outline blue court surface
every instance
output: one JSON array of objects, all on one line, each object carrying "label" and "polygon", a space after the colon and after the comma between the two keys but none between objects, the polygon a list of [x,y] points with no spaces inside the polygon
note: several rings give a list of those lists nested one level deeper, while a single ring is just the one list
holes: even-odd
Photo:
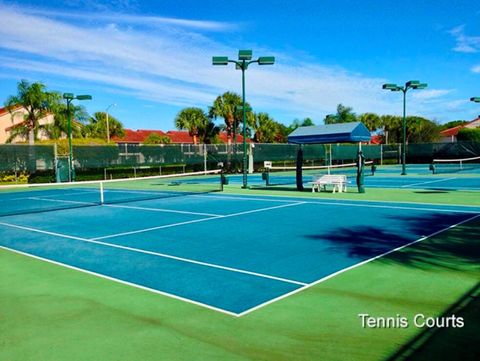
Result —
[{"label": "blue court surface", "polygon": [[217,193],[213,194],[189,195],[161,199],[6,216],[0,218],[0,247],[22,253],[203,306],[235,316],[241,316],[358,265],[366,261],[479,216],[480,207],[426,205],[399,203],[338,201],[303,198],[239,196]]}]

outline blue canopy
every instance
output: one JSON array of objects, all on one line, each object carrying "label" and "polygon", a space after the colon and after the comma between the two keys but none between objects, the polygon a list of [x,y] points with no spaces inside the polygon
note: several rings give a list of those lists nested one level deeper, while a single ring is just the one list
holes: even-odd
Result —
[{"label": "blue canopy", "polygon": [[360,122],[351,122],[349,123],[342,123],[314,126],[299,127],[288,136],[288,142],[296,144],[325,144],[332,143],[355,142],[365,142],[371,140],[371,134],[364,124]]}]

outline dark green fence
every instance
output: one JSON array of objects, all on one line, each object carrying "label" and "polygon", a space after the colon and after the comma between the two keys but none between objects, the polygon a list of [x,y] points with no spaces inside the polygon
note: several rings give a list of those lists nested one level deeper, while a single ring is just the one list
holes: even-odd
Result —
[{"label": "dark green fence", "polygon": [[[107,171],[132,169],[135,176],[138,170],[152,168],[156,174],[169,167],[176,167],[185,170],[200,170],[217,168],[220,161],[230,171],[234,172],[242,169],[244,153],[242,144],[224,144],[194,145],[190,144],[170,145],[154,145],[120,144],[121,145],[73,146],[73,158],[77,175],[84,173],[91,174],[98,178],[106,178]],[[57,159],[54,145],[7,145],[0,145],[0,171],[4,174],[24,173],[33,174],[55,174]],[[456,143],[443,143],[409,144],[406,149],[407,163],[431,163],[433,159],[454,159],[480,156],[480,143],[472,142],[458,142]],[[305,164],[331,164],[347,163],[355,161],[358,149],[358,144],[329,144],[325,145],[303,145]],[[263,169],[263,162],[270,161],[275,163],[294,164],[299,146],[292,144],[248,144],[248,154],[249,164],[253,165],[255,170]],[[367,160],[374,160],[378,163],[398,163],[401,157],[401,146],[397,144],[390,145],[362,145],[362,150]],[[125,176],[124,172],[120,170],[121,176]]]}]

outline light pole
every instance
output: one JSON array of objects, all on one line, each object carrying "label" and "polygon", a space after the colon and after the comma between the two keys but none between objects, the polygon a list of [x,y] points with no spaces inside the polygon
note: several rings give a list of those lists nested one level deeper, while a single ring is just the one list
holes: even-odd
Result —
[{"label": "light pole", "polygon": [[232,60],[225,56],[216,56],[212,57],[212,65],[228,65],[228,63],[235,63],[236,69],[240,69],[242,72],[242,110],[243,132],[243,184],[242,188],[247,188],[247,172],[248,162],[247,155],[246,132],[246,126],[245,85],[245,72],[251,63],[257,63],[260,65],[273,65],[276,59],[272,56],[260,57],[256,60],[252,60],[252,50],[239,50],[238,56],[238,60]]},{"label": "light pole", "polygon": [[63,97],[67,102],[67,121],[68,131],[69,153],[69,182],[74,181],[75,179],[75,172],[73,164],[72,147],[72,136],[71,121],[70,106],[71,102],[75,99],[80,100],[91,100],[93,96],[89,95],[78,95],[76,96],[72,93],[63,93]]},{"label": "light pole", "polygon": [[403,109],[402,134],[403,132],[402,141],[402,171],[401,175],[406,175],[406,94],[409,89],[425,89],[428,85],[425,83],[421,83],[416,80],[413,80],[406,82],[404,87],[389,83],[387,84],[383,84],[382,88],[387,90],[396,91],[403,91]]},{"label": "light pole", "polygon": [[107,139],[107,143],[108,145],[110,141],[109,126],[109,109],[112,107],[116,107],[117,104],[115,103],[111,104],[106,108],[106,127]]}]

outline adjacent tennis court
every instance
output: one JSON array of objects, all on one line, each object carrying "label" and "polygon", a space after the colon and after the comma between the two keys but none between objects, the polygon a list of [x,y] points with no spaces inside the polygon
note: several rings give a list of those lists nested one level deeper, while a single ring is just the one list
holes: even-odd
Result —
[{"label": "adjacent tennis court", "polygon": [[[207,193],[218,178],[208,174],[199,179],[187,178],[186,182],[175,181],[160,182],[161,178],[153,178],[132,183],[119,182],[103,183],[98,194],[97,183],[64,186],[59,190],[35,188],[2,194],[4,206],[0,226],[0,246],[4,248],[107,278],[236,316],[244,315],[384,254],[442,232],[479,216],[480,208],[476,207],[377,202],[330,200],[284,197],[231,195],[220,193]],[[30,198],[33,204],[53,208],[29,209],[17,209],[17,205]]]}]

